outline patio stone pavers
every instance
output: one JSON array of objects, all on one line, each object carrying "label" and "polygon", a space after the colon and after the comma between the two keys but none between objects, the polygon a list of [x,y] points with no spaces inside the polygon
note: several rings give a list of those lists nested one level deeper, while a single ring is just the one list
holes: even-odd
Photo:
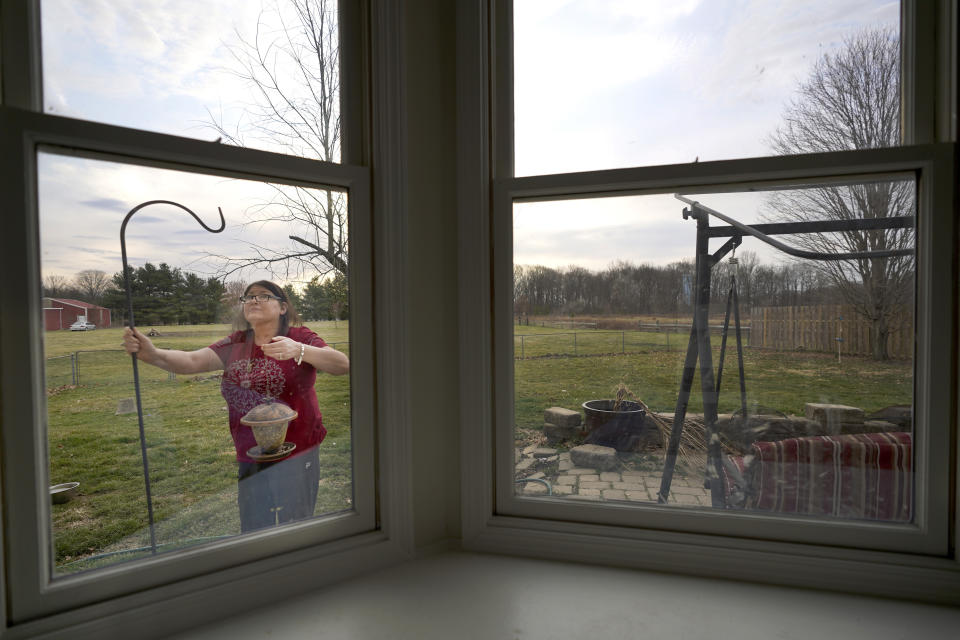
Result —
[{"label": "patio stone pavers", "polygon": [[[551,495],[568,499],[594,501],[656,503],[661,480],[661,471],[602,471],[590,468],[573,466],[569,453],[559,453],[556,462],[556,472],[549,474],[534,474],[549,482]],[[668,503],[681,506],[711,506],[711,498],[709,490],[703,487],[703,475],[687,474],[674,473]],[[517,485],[518,493],[525,496],[546,496],[549,490],[542,482],[532,482]],[[534,459],[524,457],[518,461],[517,470],[520,474],[530,469],[532,465],[522,463]]]}]

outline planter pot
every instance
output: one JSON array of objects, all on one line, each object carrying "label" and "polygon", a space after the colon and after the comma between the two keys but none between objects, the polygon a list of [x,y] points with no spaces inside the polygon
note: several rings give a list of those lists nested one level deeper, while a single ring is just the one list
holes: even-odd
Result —
[{"label": "planter pot", "polygon": [[583,403],[585,417],[586,443],[612,447],[619,451],[638,451],[653,440],[653,429],[649,427],[645,417],[645,412],[639,403],[631,401],[623,401],[617,410],[613,409],[615,400],[592,400]]}]

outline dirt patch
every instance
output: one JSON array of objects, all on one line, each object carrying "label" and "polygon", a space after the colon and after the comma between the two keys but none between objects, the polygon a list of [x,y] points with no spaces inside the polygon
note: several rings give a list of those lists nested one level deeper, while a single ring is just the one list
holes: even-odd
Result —
[{"label": "dirt patch", "polygon": [[47,397],[51,397],[67,391],[73,390],[79,387],[81,385],[75,385],[70,384],[66,385],[62,385],[55,387],[47,388],[46,393]]},{"label": "dirt patch", "polygon": [[817,377],[823,374],[820,370],[804,369],[782,369],[777,372],[777,375],[791,375],[803,377]]},{"label": "dirt patch", "polygon": [[90,507],[86,504],[87,500],[85,496],[78,496],[71,501],[58,520],[54,527],[55,531],[59,531],[84,528],[89,528],[97,524],[96,520],[92,517]]}]

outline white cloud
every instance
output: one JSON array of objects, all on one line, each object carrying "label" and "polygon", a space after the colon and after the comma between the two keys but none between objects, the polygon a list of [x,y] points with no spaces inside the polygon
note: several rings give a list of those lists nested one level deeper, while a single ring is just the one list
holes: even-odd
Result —
[{"label": "white cloud", "polygon": [[[790,0],[665,1],[617,0],[516,0],[516,142],[518,174],[529,174],[751,156],[767,153],[763,139],[776,126],[784,103],[817,56],[862,26],[898,23],[898,1],[820,0],[800,3]],[[260,14],[261,0],[86,0],[43,0],[45,91],[47,106],[59,113],[185,135],[211,137],[216,134],[196,125],[206,118],[205,107],[232,113],[249,98],[248,88],[225,70],[232,67],[225,41],[234,41],[234,26],[249,36]],[[119,270],[119,223],[126,210],[145,199],[176,199],[211,221],[222,205],[233,235],[206,235],[185,213],[144,212],[132,221],[128,237],[131,260],[209,268],[196,260],[216,246],[236,254],[238,234],[264,233],[270,243],[287,243],[285,229],[239,229],[246,209],[259,195],[254,184],[50,156],[41,162],[43,268],[70,276],[81,268],[100,268],[111,273]],[[516,262],[561,265],[575,263],[602,268],[615,259],[666,262],[693,255],[692,222],[680,218],[681,204],[669,196],[518,205],[515,230]],[[751,217],[757,208],[746,197],[703,199],[710,206]],[[113,211],[108,200],[128,203]],[[163,226],[149,221],[152,216],[163,217]],[[82,223],[85,237],[72,235]]]},{"label": "white cloud", "polygon": [[[628,1],[588,2],[581,0],[548,3],[530,0],[517,3],[516,158],[517,175],[525,175],[759,156],[769,153],[765,140],[779,123],[782,108],[819,55],[840,45],[845,37],[866,26],[898,25],[899,1],[825,0],[798,3],[792,0],[737,0],[681,3]],[[668,195],[638,198],[611,198],[516,205],[514,221],[515,262],[562,267],[573,263],[599,269],[618,259],[664,263],[693,256],[693,222],[681,220],[682,204]],[[759,196],[752,194],[702,194],[702,202],[747,223],[758,221]],[[766,260],[781,260],[783,255],[753,239],[745,239],[743,246]]]},{"label": "white cloud", "polygon": [[514,28],[516,36],[514,48],[517,113],[535,119],[543,104],[555,104],[562,108],[577,109],[580,104],[591,104],[597,92],[627,85],[662,71],[679,52],[681,39],[663,27],[678,17],[689,14],[698,3],[689,1],[655,7],[650,3],[616,1],[606,2],[515,2]]},{"label": "white cloud", "polygon": [[[83,159],[44,153],[39,160],[41,263],[43,275],[54,273],[70,278],[82,269],[100,269],[111,275],[122,271],[120,229],[123,218],[134,206],[149,200],[172,200],[190,208],[210,227],[219,227],[218,207],[222,208],[228,227],[220,234],[207,233],[186,211],[167,205],[152,205],[137,212],[129,221],[126,232],[128,263],[135,266],[164,263],[203,275],[213,275],[222,262],[210,258],[209,254],[239,256],[251,254],[245,242],[280,248],[291,245],[288,236],[295,231],[286,223],[245,226],[248,208],[272,197],[270,188],[255,182]],[[264,271],[242,274],[248,277],[269,277]]]},{"label": "white cloud", "polygon": [[196,124],[207,119],[206,108],[217,109],[219,105],[233,106],[250,100],[249,88],[227,70],[234,68],[226,43],[236,43],[235,28],[248,38],[256,26],[261,9],[261,0],[206,0],[200,3],[189,0],[92,0],[83,3],[72,0],[44,0],[42,17],[44,44],[45,109],[56,113],[182,135],[214,136],[213,132],[198,133]]},{"label": "white cloud", "polygon": [[766,154],[764,138],[777,123],[785,102],[820,54],[839,45],[845,36],[865,26],[898,25],[899,3],[889,1],[827,0],[800,3],[790,0],[738,0],[678,3],[638,2],[518,2],[516,10],[516,166],[519,175],[670,163]]},{"label": "white cloud", "polygon": [[[60,114],[156,131],[211,139],[218,134],[201,123],[207,120],[206,108],[233,118],[252,98],[249,88],[229,70],[235,69],[227,44],[237,44],[236,28],[244,38],[251,38],[258,27],[264,39],[280,36],[270,8],[287,6],[273,0],[83,0],[43,0],[42,15],[45,109]],[[257,183],[44,154],[40,158],[41,257],[43,274],[54,273],[70,277],[83,268],[100,269],[111,274],[121,271],[119,228],[123,217],[132,207],[146,200],[163,199],[177,201],[197,212],[209,225],[217,224],[217,206],[222,207],[229,227],[220,235],[207,234],[185,211],[155,205],[136,214],[127,227],[127,247],[130,264],[163,263],[209,275],[216,269],[206,254],[251,255],[242,241],[256,241],[268,247],[286,247],[292,243],[287,236],[295,232],[285,224],[247,225],[249,207],[272,197],[269,189]],[[251,146],[283,151],[281,146],[258,141]],[[265,277],[260,271],[249,276]]]}]

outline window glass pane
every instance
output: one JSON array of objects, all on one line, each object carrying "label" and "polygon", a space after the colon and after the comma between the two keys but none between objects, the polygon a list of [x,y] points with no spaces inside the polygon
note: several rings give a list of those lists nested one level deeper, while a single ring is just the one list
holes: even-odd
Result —
[{"label": "window glass pane", "polygon": [[[298,188],[64,156],[51,151],[38,154],[39,198],[44,310],[49,462],[55,574],[62,575],[176,549],[298,519],[351,510],[353,498],[349,359],[349,298],[346,285],[347,243],[346,194],[333,190]],[[124,348],[124,328],[128,315],[119,230],[126,214],[138,204],[160,197],[182,203],[214,229],[219,224],[217,206],[223,209],[227,228],[216,235],[205,230],[185,211],[169,204],[149,204],[130,217],[125,234],[135,326],[160,352],[142,346],[136,369]],[[271,444],[266,424],[247,427],[241,420],[266,421],[273,415],[288,416],[291,409],[297,414],[291,423],[282,422]],[[138,396],[145,439],[148,475],[142,458]],[[327,254],[290,239],[290,234],[306,239]],[[247,414],[272,409],[266,418]]]},{"label": "window glass pane", "polygon": [[145,2],[130,0],[91,3],[68,0],[41,0],[44,112],[336,162],[340,160],[339,53],[336,0],[276,0],[219,0],[211,2]]},{"label": "window glass pane", "polygon": [[515,169],[517,176],[894,145],[900,142],[899,2],[887,0],[854,1],[814,0],[745,0],[654,2],[514,0]]},{"label": "window glass pane", "polygon": [[[678,508],[717,508],[814,517],[910,522],[913,516],[912,406],[913,402],[914,178],[826,185],[744,193],[690,194],[683,203],[669,194],[514,204],[515,493],[533,499],[583,500],[643,506],[662,502]],[[758,228],[789,248],[809,252],[799,259],[746,234],[735,251],[729,247],[733,226],[704,212],[706,207]],[[821,254],[876,252],[841,260],[820,260]]]}]

